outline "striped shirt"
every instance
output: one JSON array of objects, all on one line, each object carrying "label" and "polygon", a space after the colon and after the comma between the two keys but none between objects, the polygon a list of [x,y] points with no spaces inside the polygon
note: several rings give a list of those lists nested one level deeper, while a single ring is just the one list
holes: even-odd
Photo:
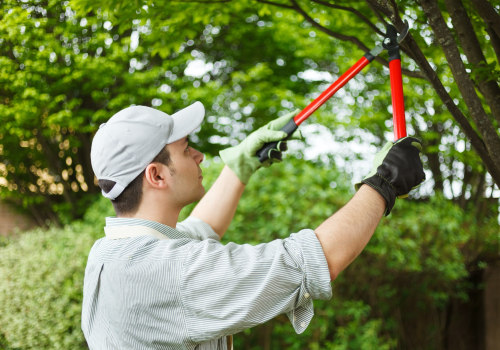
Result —
[{"label": "striped shirt", "polygon": [[280,314],[286,313],[297,333],[303,333],[313,316],[313,299],[331,299],[331,287],[328,266],[321,246],[314,232],[308,229],[293,234],[288,238],[257,245],[221,244],[218,236],[209,225],[198,219],[191,217],[178,224],[176,229],[152,221],[112,217],[106,219],[106,227],[114,230],[140,226],[164,235],[166,239],[159,239],[151,235],[147,235],[118,239],[102,238],[96,241],[90,252],[85,273],[82,312],[82,329],[90,349],[167,349],[226,350],[228,336],[265,322]]}]

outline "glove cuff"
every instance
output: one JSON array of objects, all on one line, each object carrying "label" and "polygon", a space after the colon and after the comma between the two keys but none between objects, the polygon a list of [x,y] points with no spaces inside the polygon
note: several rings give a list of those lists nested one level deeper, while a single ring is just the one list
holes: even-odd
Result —
[{"label": "glove cuff", "polygon": [[395,190],[391,184],[381,176],[378,173],[362,180],[361,183],[368,185],[374,189],[385,199],[386,205],[385,216],[388,216],[394,206],[396,197]]}]

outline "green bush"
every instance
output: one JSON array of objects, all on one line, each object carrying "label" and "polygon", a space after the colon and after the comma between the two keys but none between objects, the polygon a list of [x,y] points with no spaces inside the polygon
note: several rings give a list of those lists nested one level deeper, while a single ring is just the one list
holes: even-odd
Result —
[{"label": "green bush", "polygon": [[83,348],[85,343],[80,327],[83,275],[87,254],[95,239],[97,230],[81,224],[74,224],[62,229],[53,228],[46,230],[38,229],[24,234],[1,249],[0,270],[0,332],[5,342],[10,348],[29,349],[73,349]]},{"label": "green bush", "polygon": [[7,349],[81,349],[87,348],[80,326],[83,280],[87,256],[95,240],[103,235],[104,215],[113,215],[110,201],[98,199],[88,211],[84,221],[75,222],[62,228],[37,229],[4,240],[0,246],[0,347]]}]

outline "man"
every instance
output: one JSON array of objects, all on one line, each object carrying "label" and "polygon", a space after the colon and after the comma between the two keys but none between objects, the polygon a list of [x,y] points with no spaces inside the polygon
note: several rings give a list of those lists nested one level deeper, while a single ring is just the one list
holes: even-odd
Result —
[{"label": "man", "polygon": [[[249,135],[241,144],[222,151],[221,156],[226,165],[206,195],[202,182],[202,172],[199,166],[204,156],[189,144],[188,135],[200,125],[204,117],[204,107],[197,102],[170,116],[157,110],[142,106],[132,106],[117,113],[99,129],[93,141],[91,155],[93,168],[104,196],[112,200],[117,216],[106,219],[105,237],[96,242],[90,253],[85,274],[82,327],[90,349],[231,349],[231,335],[264,322],[285,312],[297,333],[304,332],[313,315],[313,299],[329,299],[331,295],[331,282],[364,248],[384,213],[388,215],[397,196],[405,195],[425,178],[419,156],[420,143],[414,138],[405,138],[394,144],[389,142],[377,156],[372,173],[359,184],[357,193],[345,206],[314,230],[303,229],[287,238],[255,246],[219,243],[233,217],[239,200],[250,177],[261,165],[255,154],[265,143],[284,139],[287,135],[279,129],[291,119],[290,115],[279,118]],[[189,218],[177,224],[179,213],[185,205],[199,200]]]}]

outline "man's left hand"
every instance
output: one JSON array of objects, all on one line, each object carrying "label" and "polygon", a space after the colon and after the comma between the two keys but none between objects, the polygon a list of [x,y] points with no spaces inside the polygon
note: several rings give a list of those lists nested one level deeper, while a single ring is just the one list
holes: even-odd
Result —
[{"label": "man's left hand", "polygon": [[[297,110],[270,122],[252,133],[238,145],[220,151],[220,155],[225,164],[236,174],[242,183],[247,184],[252,174],[262,166],[267,167],[273,163],[281,161],[281,152],[286,151],[286,141],[281,141],[287,138],[288,134],[280,129],[285,125],[299,112]],[[261,149],[266,143],[280,141],[276,150],[273,150],[273,157],[263,163],[261,163],[256,155],[257,151]],[[289,139],[296,138],[297,135],[293,134]]]}]

